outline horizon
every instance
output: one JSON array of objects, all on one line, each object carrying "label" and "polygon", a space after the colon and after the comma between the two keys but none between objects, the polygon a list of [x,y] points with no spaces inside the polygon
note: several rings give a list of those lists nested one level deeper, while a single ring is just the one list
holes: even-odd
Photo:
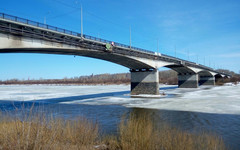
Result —
[{"label": "horizon", "polygon": [[[57,78],[41,78],[43,77],[37,78],[21,78],[23,79],[16,78],[1,80],[0,78],[0,81],[6,81],[17,80],[21,81],[34,80],[59,80],[70,79],[81,78],[88,77],[93,76],[91,77],[106,75],[111,75],[109,76],[113,75],[128,74],[130,74],[130,72],[122,72],[120,73],[105,73],[97,74],[99,73],[95,74],[84,75],[76,76],[69,77]],[[169,71],[171,71],[177,73],[177,72],[171,69],[167,69],[169,70],[159,70],[159,74],[162,73]],[[239,76],[240,74],[238,73],[233,72],[235,75]],[[220,70],[232,72],[232,71],[228,70],[218,69]]]}]

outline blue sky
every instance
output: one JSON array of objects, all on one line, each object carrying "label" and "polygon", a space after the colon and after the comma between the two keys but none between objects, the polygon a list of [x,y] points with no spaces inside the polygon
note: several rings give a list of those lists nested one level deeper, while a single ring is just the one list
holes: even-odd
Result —
[{"label": "blue sky", "polygon": [[[165,0],[101,0],[20,0],[3,1],[0,6],[0,12],[18,16],[43,23],[45,17],[47,24],[75,31],[80,32],[80,6],[82,3],[83,11],[83,26],[84,34],[86,34],[125,44],[129,44],[129,28],[131,25],[132,39],[132,45],[138,47],[154,51],[157,51],[157,38],[159,41],[159,52],[170,55],[175,56],[175,46],[176,48],[176,56],[187,60],[189,55],[189,60],[203,64],[205,59],[205,65],[212,67],[228,69],[233,71],[239,74],[240,68],[240,1],[236,0],[201,0],[197,1],[189,0],[173,0],[169,1]],[[94,74],[107,73],[118,73],[127,72],[130,70],[122,66],[101,60],[83,57],[78,57],[59,55],[31,54],[0,54],[0,80],[16,78],[21,79],[58,78],[71,77]]]}]

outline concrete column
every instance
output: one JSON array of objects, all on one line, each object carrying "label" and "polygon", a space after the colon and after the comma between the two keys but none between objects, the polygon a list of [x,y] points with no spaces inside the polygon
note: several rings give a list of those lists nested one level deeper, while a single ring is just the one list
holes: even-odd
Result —
[{"label": "concrete column", "polygon": [[155,95],[159,95],[159,77],[158,70],[156,69],[152,70],[140,70],[142,71],[131,70],[131,95],[148,94]]},{"label": "concrete column", "polygon": [[197,88],[198,86],[198,74],[178,74],[178,87],[181,88]]},{"label": "concrete column", "polygon": [[199,76],[200,80],[199,78],[199,85],[215,85],[215,77],[213,76]]}]

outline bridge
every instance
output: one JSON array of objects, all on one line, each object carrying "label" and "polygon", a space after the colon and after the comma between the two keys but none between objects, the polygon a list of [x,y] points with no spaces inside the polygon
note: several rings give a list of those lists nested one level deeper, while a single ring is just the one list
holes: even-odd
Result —
[{"label": "bridge", "polygon": [[53,54],[72,55],[76,55],[100,59],[115,63],[129,68],[131,73],[131,95],[148,94],[159,94],[159,75],[158,68],[162,67],[166,67],[176,71],[178,74],[178,88],[196,88],[200,85],[215,85],[216,78],[225,77],[230,77],[230,75],[217,71],[212,68],[189,61],[167,55],[146,50],[139,48],[133,47],[115,42],[102,39],[78,33],[52,26],[6,14],[0,13],[0,53],[36,53]]}]

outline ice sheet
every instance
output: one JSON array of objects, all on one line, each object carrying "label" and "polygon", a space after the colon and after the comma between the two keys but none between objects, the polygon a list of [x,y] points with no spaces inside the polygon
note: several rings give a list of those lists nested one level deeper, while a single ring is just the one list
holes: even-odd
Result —
[{"label": "ice sheet", "polygon": [[[191,111],[211,113],[230,114],[240,114],[240,84],[235,85],[233,84],[227,84],[223,86],[217,86],[213,87],[205,86],[195,89],[188,89],[170,88],[173,86],[160,85],[160,93],[166,93],[166,96],[152,97],[145,95],[139,98],[134,98],[130,96],[129,85],[104,85],[90,86],[68,86],[46,85],[0,85],[0,100],[21,101],[25,101],[44,100],[48,99],[49,101],[54,100],[61,98],[61,102],[58,103],[71,104],[101,105],[121,105],[127,107],[136,107],[156,109],[174,110],[183,111]],[[64,98],[69,99],[64,102]]]}]

